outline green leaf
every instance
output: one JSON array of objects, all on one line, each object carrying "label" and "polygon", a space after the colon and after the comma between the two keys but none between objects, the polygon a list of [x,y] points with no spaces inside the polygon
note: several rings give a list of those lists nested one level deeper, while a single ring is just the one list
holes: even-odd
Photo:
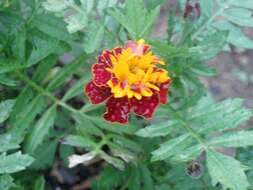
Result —
[{"label": "green leaf", "polygon": [[5,133],[5,134],[0,135],[0,144],[1,144],[0,148],[0,152],[5,152],[12,149],[16,149],[20,147],[19,144],[19,142],[20,144],[22,140],[23,139],[18,136],[17,136],[14,134],[9,133]]},{"label": "green leaf", "polygon": [[[252,10],[248,10],[252,8],[252,2],[249,0],[239,2],[236,0],[219,0],[215,6],[208,5],[211,0],[201,0],[200,5],[201,5],[201,9],[203,13],[200,21],[196,24],[194,26],[196,30],[192,33],[192,38],[193,40],[202,38],[208,35],[212,30],[212,33],[216,33],[216,31],[227,31],[229,35],[228,36],[227,43],[230,43],[237,47],[242,48],[253,49],[253,42],[245,35],[243,31],[241,31],[240,26],[253,27],[253,20],[251,16],[252,14]],[[218,19],[222,17],[224,19]]]},{"label": "green leaf", "polygon": [[209,141],[207,143],[212,146],[227,147],[241,147],[252,146],[253,144],[253,131],[237,131],[235,132],[229,132],[213,138]]},{"label": "green leaf", "polygon": [[245,168],[240,162],[231,157],[223,155],[223,154],[217,152],[211,151],[207,151],[207,167],[210,175],[212,179],[212,183],[214,187],[219,181],[223,185],[223,189],[240,190],[246,190],[249,186],[249,182],[248,184],[247,178],[244,172]]},{"label": "green leaf", "polygon": [[97,4],[97,8],[100,14],[106,9],[114,7],[117,3],[117,0],[99,0]]},{"label": "green leaf", "polygon": [[73,61],[67,65],[62,69],[61,68],[61,72],[54,77],[49,84],[47,88],[47,90],[52,91],[58,88],[66,82],[79,67],[83,64],[86,58],[86,54],[83,54],[81,55]]},{"label": "green leaf", "polygon": [[213,4],[213,0],[200,0],[201,11],[201,15],[202,15],[207,18],[210,18],[208,17],[212,16]]},{"label": "green leaf", "polygon": [[156,8],[156,7],[161,5],[164,4],[165,0],[148,0],[147,2],[146,0],[147,8],[150,10]]},{"label": "green leaf", "polygon": [[[20,107],[20,110],[16,108],[20,106],[16,104],[13,110],[18,112],[13,112],[11,118],[11,123],[13,126],[10,131],[15,134],[21,134],[25,132],[25,130],[29,128],[32,122],[38,113],[39,113],[44,109],[44,105],[45,106],[43,97],[39,95],[38,95],[32,99],[27,105],[25,104],[23,104],[21,105],[25,107]],[[22,94],[21,92],[20,96],[21,96],[20,100],[18,96],[18,98],[20,101],[21,103],[23,99],[25,103],[26,102],[27,94]]]},{"label": "green leaf", "polygon": [[102,158],[107,162],[117,168],[121,170],[124,170],[125,166],[123,161],[117,158],[113,157],[102,151],[100,153],[101,158]]},{"label": "green leaf", "polygon": [[224,15],[227,19],[233,23],[238,25],[241,26],[249,27],[253,27],[253,24],[252,11],[246,9],[240,8],[231,8],[224,11]]},{"label": "green leaf", "polygon": [[0,59],[0,74],[3,74],[9,72],[15,71],[20,69],[25,68],[25,66],[20,64],[21,63],[18,63],[14,61],[2,59]]},{"label": "green leaf", "polygon": [[27,155],[21,154],[21,152],[17,152],[12,154],[6,155],[5,153],[0,155],[0,174],[9,173],[14,173],[23,170],[33,162],[34,160],[31,156]]},{"label": "green leaf", "polygon": [[69,32],[70,33],[74,33],[81,30],[87,26],[88,22],[87,14],[86,12],[82,12],[80,13],[66,17],[64,20],[68,25],[67,24],[67,28]]},{"label": "green leaf", "polygon": [[42,4],[45,9],[49,11],[55,12],[59,12],[64,10],[70,6],[71,4],[71,2],[66,0],[48,0],[42,3]]},{"label": "green leaf", "polygon": [[79,95],[83,93],[83,89],[86,84],[90,81],[91,77],[92,76],[88,73],[86,73],[84,77],[80,79],[72,86],[70,88],[64,96],[63,99],[63,101],[66,101]]},{"label": "green leaf", "polygon": [[13,178],[9,175],[1,175],[0,178],[0,189],[3,190],[8,190],[16,185],[13,183]]},{"label": "green leaf", "polygon": [[142,179],[143,185],[143,189],[148,190],[154,190],[154,183],[152,178],[152,174],[151,172],[146,165],[142,164],[140,167],[140,174]]},{"label": "green leaf", "polygon": [[209,96],[200,100],[197,106],[194,107],[188,112],[191,113],[188,118],[188,122],[189,121],[195,126],[199,128],[199,132],[204,133],[208,133],[216,131],[224,131],[224,130],[233,128],[244,122],[249,119],[252,115],[253,113],[249,110],[241,107],[242,105],[242,100],[240,99],[228,99],[216,104],[212,103],[212,101]]},{"label": "green leaf", "polygon": [[[252,111],[241,107],[242,103],[242,99],[229,99],[219,103],[213,103],[210,97],[205,97],[200,100],[197,105],[191,108],[188,108],[188,111],[184,110],[182,112],[178,112],[171,110],[170,114],[174,121],[179,121],[173,128],[183,128],[188,129],[181,132],[179,136],[167,138],[165,142],[161,143],[159,148],[152,152],[152,161],[160,160],[171,159],[179,161],[189,161],[196,158],[199,155],[211,145],[215,146],[216,140],[212,141],[212,138],[210,141],[210,135],[214,132],[219,132],[236,127],[240,124],[248,119],[253,115]],[[217,137],[217,147],[222,147],[222,140],[224,140],[224,146],[234,145],[239,147],[241,143],[241,146],[251,145],[250,141],[245,143],[246,139],[247,138],[243,139],[243,135],[249,135],[245,137],[250,137],[251,135],[246,133],[238,133],[238,142],[235,136],[225,136],[226,140],[221,138]],[[199,142],[199,138],[196,142],[196,136],[200,136],[202,143]],[[163,136],[162,131],[160,136]],[[189,131],[193,130],[193,132]]]},{"label": "green leaf", "polygon": [[34,190],[45,190],[45,181],[44,177],[40,176],[35,182],[33,189]]},{"label": "green leaf", "polygon": [[161,136],[165,136],[172,132],[175,126],[179,124],[179,121],[176,121],[170,120],[161,123],[153,124],[142,129],[136,132],[136,135],[143,137],[149,137],[149,138]]},{"label": "green leaf", "polygon": [[199,43],[198,46],[191,49],[192,50],[198,51],[200,53],[200,57],[204,60],[206,60],[212,58],[222,51],[222,50],[226,44],[228,36],[228,32],[226,31],[217,31],[213,33],[210,32],[210,34],[205,36]]},{"label": "green leaf", "polygon": [[84,48],[85,52],[89,54],[94,52],[94,51],[98,50],[98,49],[101,45],[103,39],[104,33],[104,28],[103,24],[96,22],[92,22],[89,26],[84,39]]},{"label": "green leaf", "polygon": [[228,22],[224,21],[220,21],[220,22],[215,23],[214,27],[218,28],[219,29],[225,31],[229,31],[228,42],[236,46],[237,47],[241,48],[252,49],[253,47],[253,41],[248,38],[244,33],[242,33],[241,29]]},{"label": "green leaf", "polygon": [[123,14],[121,10],[115,9],[113,11],[109,11],[109,12],[122,26],[126,28],[126,29],[129,33],[131,37],[131,38],[136,39],[143,38],[147,37],[150,33],[151,32],[151,28],[155,20],[158,15],[160,10],[159,6],[154,9],[150,11],[149,11],[145,8],[143,0],[127,0],[125,6]]},{"label": "green leaf", "polygon": [[0,77],[0,84],[12,87],[15,86],[19,85],[18,84],[18,81],[17,81],[13,79],[12,80],[12,76],[6,76],[5,74],[1,74]]},{"label": "green leaf", "polygon": [[216,69],[212,68],[205,64],[195,64],[189,69],[193,72],[201,76],[213,76],[217,75],[217,73]]},{"label": "green leaf", "polygon": [[49,132],[50,128],[51,127],[53,126],[56,115],[56,107],[57,106],[53,105],[46,111],[35,125],[27,141],[26,147],[26,151],[31,154],[33,154],[36,149],[43,141],[48,132]]},{"label": "green leaf", "polygon": [[233,7],[234,6],[241,7],[248,9],[253,9],[253,2],[251,0],[247,0],[241,1],[243,2],[237,1],[236,0],[232,2]]},{"label": "green leaf", "polygon": [[39,30],[48,35],[59,40],[68,41],[72,40],[71,39],[71,35],[68,32],[65,25],[66,25],[61,19],[56,17],[52,15],[46,14],[42,14],[40,15],[36,15],[34,19],[32,20],[32,24],[38,28]]},{"label": "green leaf", "polygon": [[0,104],[0,123],[2,123],[6,120],[7,120],[10,115],[15,104],[15,100],[4,100],[6,101],[2,101]]},{"label": "green leaf", "polygon": [[159,146],[161,147],[152,152],[152,161],[163,160],[167,159],[172,156],[179,153],[185,149],[185,148],[191,144],[193,139],[191,138],[189,134],[184,134],[179,137],[169,140]]},{"label": "green leaf", "polygon": [[64,139],[63,143],[71,146],[80,147],[86,148],[91,149],[89,148],[94,148],[96,147],[96,143],[95,143],[89,139],[87,138],[85,138],[81,136],[74,135],[70,135]]},{"label": "green leaf", "polygon": [[[86,1],[81,1],[82,6],[78,5],[73,1],[63,0],[48,0],[44,2],[43,1],[42,5],[45,9],[51,12],[57,13],[57,15],[62,15],[60,16],[64,18],[64,21],[68,24],[67,27],[69,33],[73,33],[83,29],[83,28],[87,26],[88,22],[88,14],[91,10],[93,3],[89,5]],[[71,13],[71,14],[68,13],[72,12]]]},{"label": "green leaf", "polygon": [[15,42],[14,40],[14,45],[13,52],[15,56],[16,54],[16,56],[21,63],[24,64],[26,59],[26,53],[25,55],[26,51],[26,30],[24,27],[20,29],[21,30],[17,32]]},{"label": "green leaf", "polygon": [[32,65],[36,64],[41,61],[47,57],[52,54],[61,54],[67,51],[68,50],[68,46],[65,44],[54,38],[52,38],[49,36],[42,34],[38,32],[34,32],[31,39],[34,46],[25,66],[28,67],[32,66]]},{"label": "green leaf", "polygon": [[34,163],[30,166],[33,168],[37,170],[41,169],[45,169],[52,166],[53,162],[55,158],[55,155],[58,141],[53,141],[47,140],[49,141],[46,141],[38,147],[33,155],[33,156],[35,159]]}]

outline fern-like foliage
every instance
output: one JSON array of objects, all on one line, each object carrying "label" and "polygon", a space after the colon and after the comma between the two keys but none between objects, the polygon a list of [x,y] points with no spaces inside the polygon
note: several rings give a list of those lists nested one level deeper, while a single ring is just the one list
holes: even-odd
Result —
[{"label": "fern-like foliage", "polygon": [[[52,167],[56,157],[62,160],[65,166],[69,164],[68,158],[75,153],[76,148],[87,156],[85,161],[95,158],[103,160],[108,163],[98,180],[94,178],[93,189],[98,190],[115,189],[144,190],[186,189],[220,189],[218,183],[225,189],[238,190],[246,190],[250,185],[246,176],[247,167],[241,163],[242,159],[226,155],[221,152],[228,147],[247,147],[253,145],[251,130],[239,130],[238,127],[252,116],[252,111],[242,107],[243,99],[230,99],[216,103],[209,97],[205,97],[206,89],[199,79],[200,76],[213,76],[217,74],[215,70],[206,65],[201,61],[214,57],[225,48],[227,50],[228,43],[237,47],[252,48],[252,43],[242,32],[240,26],[252,27],[251,16],[252,0],[245,0],[239,3],[235,0],[218,0],[213,4],[211,0],[200,0],[202,14],[198,21],[191,21],[174,16],[170,17],[168,34],[162,41],[149,39],[152,28],[164,0],[128,0],[124,1],[108,0],[80,0],[8,1],[0,2],[0,146],[0,189],[46,189],[46,182],[40,172]],[[92,105],[83,94],[83,87],[91,78],[90,66],[96,62],[96,54],[104,49],[115,47],[130,39],[138,39],[145,38],[152,46],[152,50],[167,62],[164,68],[168,70],[173,80],[170,89],[170,103],[159,108],[151,122],[142,120],[138,117],[131,117],[129,124],[125,126],[107,123],[101,117],[105,107]],[[35,174],[31,183],[27,183],[21,176],[31,176],[31,172]],[[198,174],[191,175],[192,169],[199,168]]]},{"label": "fern-like foliage", "polygon": [[[226,100],[220,103],[215,103],[208,97],[207,97],[200,100],[197,105],[186,110],[177,111],[170,107],[170,120],[154,124],[138,131],[137,135],[148,138],[152,138],[164,136],[166,140],[162,141],[158,148],[152,152],[152,160],[155,161],[161,160],[181,162],[186,162],[194,160],[204,152],[206,153],[208,171],[213,180],[213,185],[215,185],[219,182],[223,185],[224,189],[228,188],[233,189],[245,189],[249,186],[244,171],[246,168],[238,161],[231,157],[223,155],[218,152],[219,148],[226,147],[241,147],[252,146],[252,141],[251,140],[253,134],[252,131],[240,131],[240,132],[232,130],[242,123],[249,119],[253,115],[252,111],[241,107],[242,101],[241,99]],[[178,136],[172,136],[169,134],[176,134],[172,132],[177,130]],[[233,167],[233,171],[229,169]]]},{"label": "fern-like foliage", "polygon": [[[190,35],[193,40],[197,40],[205,43],[207,36],[215,38],[216,34],[221,35],[220,31],[223,31],[223,34],[226,37],[226,33],[224,32],[228,32],[227,41],[226,39],[227,44],[230,44],[236,47],[240,48],[253,49],[253,43],[251,39],[245,35],[241,27],[253,27],[252,22],[253,22],[252,17],[252,11],[253,5],[252,1],[248,0],[242,1],[240,2],[236,0],[200,0],[201,17],[200,17],[198,22],[195,24],[188,34]],[[181,0],[181,4],[182,8],[184,7],[186,2],[185,0]],[[229,48],[227,47],[224,49],[229,50]],[[221,42],[217,44],[222,44]]]}]

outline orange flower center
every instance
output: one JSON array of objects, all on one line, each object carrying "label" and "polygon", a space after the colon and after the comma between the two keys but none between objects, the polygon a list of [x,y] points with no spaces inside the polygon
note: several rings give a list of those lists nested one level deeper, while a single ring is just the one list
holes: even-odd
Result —
[{"label": "orange flower center", "polygon": [[[126,96],[129,98],[135,97],[136,99],[140,100],[143,96],[146,97],[152,96],[154,91],[159,91],[159,84],[163,83],[171,79],[170,78],[167,71],[156,66],[160,64],[162,65],[166,64],[156,56],[150,51],[146,53],[134,52],[131,48],[128,48],[122,51],[122,53],[117,55],[116,57],[112,56],[110,57],[112,62],[112,67],[106,69],[112,73],[114,77],[110,80],[107,83],[110,88],[112,93],[115,98],[120,98]],[[139,40],[137,50],[141,48],[144,42],[143,40]]]}]

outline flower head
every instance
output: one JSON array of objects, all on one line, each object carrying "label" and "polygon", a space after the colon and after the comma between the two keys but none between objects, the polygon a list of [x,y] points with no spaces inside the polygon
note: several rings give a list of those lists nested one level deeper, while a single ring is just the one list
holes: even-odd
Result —
[{"label": "flower head", "polygon": [[92,68],[93,76],[93,80],[89,82],[85,88],[85,91],[93,104],[98,104],[106,101],[107,110],[104,116],[105,119],[112,122],[127,123],[129,113],[133,112],[148,119],[152,118],[153,113],[155,109],[160,103],[164,105],[167,101],[167,94],[170,81],[170,78],[167,71],[157,66],[166,64],[150,51],[150,46],[146,44],[143,39],[138,41],[129,41],[122,47],[115,48],[111,50],[105,50],[98,58],[98,63],[94,64]]}]

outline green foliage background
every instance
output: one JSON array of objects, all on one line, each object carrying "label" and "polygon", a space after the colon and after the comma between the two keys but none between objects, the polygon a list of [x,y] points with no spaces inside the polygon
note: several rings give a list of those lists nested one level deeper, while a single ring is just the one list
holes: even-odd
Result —
[{"label": "green foliage background", "polygon": [[[166,2],[162,0],[128,0],[121,2],[114,0],[2,0],[0,6],[0,122],[0,190],[38,190],[49,189],[42,173],[51,167],[57,155],[67,165],[69,156],[75,153],[77,147],[84,153],[89,153],[103,160],[107,163],[100,175],[99,179],[93,179],[92,188],[96,190],[128,189],[133,190],[171,190],[223,189],[240,190],[253,189],[252,160],[252,152],[249,147],[253,145],[253,131],[238,129],[240,125],[252,117],[252,110],[244,108],[242,99],[228,99],[221,102],[214,102],[199,79],[200,76],[212,77],[217,74],[214,68],[208,67],[203,61],[213,58],[222,51],[231,51],[231,47],[249,49],[253,49],[253,42],[242,32],[242,27],[253,27],[252,12],[253,0],[199,0],[202,15],[196,20],[183,17],[186,0],[179,0],[179,11],[172,11],[168,16],[168,34],[160,39],[151,39],[150,34],[159,15],[160,7]],[[83,94],[83,87],[91,78],[90,67],[96,60],[96,56],[104,49],[108,49],[122,44],[129,39],[139,39],[143,38],[152,45],[152,50],[168,63],[166,67],[173,79],[170,94],[170,102],[158,109],[153,120],[149,122],[132,116],[128,125],[124,126],[106,123],[101,117],[104,107],[91,105]],[[220,151],[227,147],[239,148],[235,157],[227,156]],[[188,175],[186,170],[196,162],[200,168],[196,175]],[[102,148],[107,145],[107,152]]]}]

